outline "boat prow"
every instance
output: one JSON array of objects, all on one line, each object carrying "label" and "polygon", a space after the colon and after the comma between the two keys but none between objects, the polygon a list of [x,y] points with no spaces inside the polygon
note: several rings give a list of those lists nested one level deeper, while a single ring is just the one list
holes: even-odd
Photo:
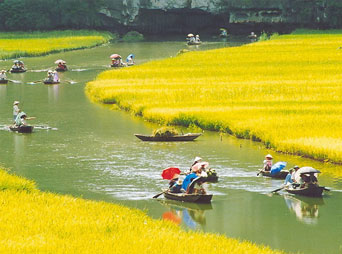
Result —
[{"label": "boat prow", "polygon": [[170,136],[164,136],[166,137],[160,136],[154,136],[148,135],[134,134],[136,137],[143,141],[153,141],[158,142],[165,141],[163,142],[186,141],[192,141],[202,135],[201,133],[187,133],[189,134]]},{"label": "boat prow", "polygon": [[8,80],[4,79],[2,80],[0,80],[0,84],[8,84]]}]

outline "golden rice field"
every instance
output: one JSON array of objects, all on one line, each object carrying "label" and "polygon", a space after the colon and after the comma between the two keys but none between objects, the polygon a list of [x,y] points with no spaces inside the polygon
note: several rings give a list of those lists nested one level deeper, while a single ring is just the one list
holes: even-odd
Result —
[{"label": "golden rice field", "polygon": [[0,33],[0,59],[16,58],[26,56],[38,56],[56,52],[93,47],[108,42],[112,37],[108,32],[101,32],[82,30],[80,31],[59,31],[49,32],[21,33],[17,32],[9,33]]},{"label": "golden rice field", "polygon": [[115,103],[120,107],[142,116],[148,120],[164,124],[190,125],[194,124],[204,129],[226,132],[239,137],[262,141],[269,148],[286,153],[295,154],[320,160],[342,163],[342,48],[342,31],[335,31],[330,34],[311,33],[307,30],[307,34],[298,34],[275,36],[270,40],[237,47],[186,53],[173,58],[151,62],[131,68],[107,71],[99,75],[96,80],[87,84],[86,92],[92,100],[104,103]]},{"label": "golden rice field", "polygon": [[269,254],[284,253],[279,251],[274,251],[267,247],[257,245],[247,242],[243,242],[220,235],[195,232],[186,232],[170,222],[159,220],[153,220],[141,211],[131,209],[118,205],[102,202],[89,201],[83,199],[41,192],[36,188],[34,182],[11,175],[0,169],[0,191],[1,209],[0,223],[1,227],[0,234],[0,253],[108,253],[112,254],[119,253],[139,254],[144,253],[154,254],[167,253],[183,254],[185,249],[187,253],[206,254],[210,253],[249,254]]}]

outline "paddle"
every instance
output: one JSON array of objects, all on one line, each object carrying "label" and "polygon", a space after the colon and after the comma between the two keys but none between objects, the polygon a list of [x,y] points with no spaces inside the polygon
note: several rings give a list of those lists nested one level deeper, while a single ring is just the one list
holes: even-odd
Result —
[{"label": "paddle", "polygon": [[44,81],[40,80],[37,80],[39,81],[28,82],[28,84],[34,84],[39,83]]},{"label": "paddle", "polygon": [[8,79],[8,81],[12,82],[13,83],[23,83],[21,81],[13,80]]},{"label": "paddle", "polygon": [[275,193],[285,188],[285,186],[282,186],[282,187],[275,190],[271,191],[271,193]]},{"label": "paddle", "polygon": [[153,198],[157,198],[161,195],[168,191],[169,190],[166,190],[162,192],[157,194],[154,196],[153,197]]}]

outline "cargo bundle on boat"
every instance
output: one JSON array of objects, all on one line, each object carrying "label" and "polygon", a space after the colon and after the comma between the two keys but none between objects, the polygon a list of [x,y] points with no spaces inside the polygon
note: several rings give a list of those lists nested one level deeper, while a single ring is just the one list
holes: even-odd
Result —
[{"label": "cargo bundle on boat", "polygon": [[201,133],[190,133],[179,135],[177,131],[175,129],[168,127],[163,127],[154,131],[153,135],[148,135],[134,134],[136,137],[143,141],[158,141],[158,142],[162,141],[166,142],[175,141],[192,141],[202,135]]}]

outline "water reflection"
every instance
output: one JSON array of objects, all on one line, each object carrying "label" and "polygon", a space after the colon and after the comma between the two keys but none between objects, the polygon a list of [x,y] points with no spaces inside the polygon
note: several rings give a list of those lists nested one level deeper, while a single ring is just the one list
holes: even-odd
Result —
[{"label": "water reflection", "polygon": [[48,101],[51,102],[55,102],[53,103],[57,102],[58,98],[59,90],[59,85],[57,84],[55,85],[49,85],[48,88]]},{"label": "water reflection", "polygon": [[289,195],[284,195],[285,202],[290,211],[294,212],[298,220],[306,224],[317,224],[319,215],[319,206],[324,205],[324,201],[323,198],[316,198],[300,197],[296,197]]},{"label": "water reflection", "polygon": [[168,211],[164,212],[162,216],[163,219],[171,221],[176,224],[179,225],[182,223],[188,228],[195,230],[198,229],[202,229],[206,224],[206,216],[205,212],[212,209],[212,205],[210,204],[183,203],[181,202],[165,200],[158,200],[163,206],[167,207]]},{"label": "water reflection", "polygon": [[0,97],[3,98],[6,96],[7,92],[7,85],[0,84]]}]

